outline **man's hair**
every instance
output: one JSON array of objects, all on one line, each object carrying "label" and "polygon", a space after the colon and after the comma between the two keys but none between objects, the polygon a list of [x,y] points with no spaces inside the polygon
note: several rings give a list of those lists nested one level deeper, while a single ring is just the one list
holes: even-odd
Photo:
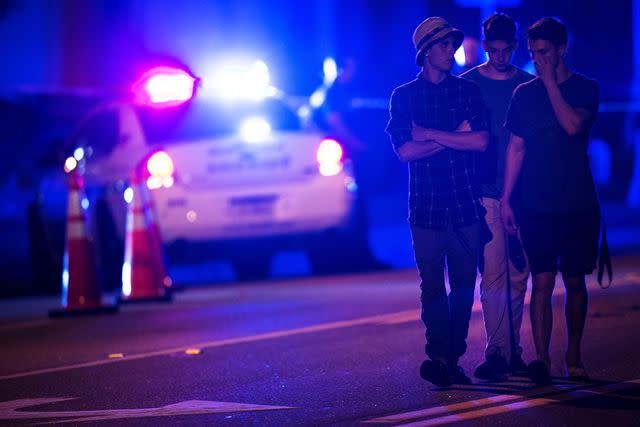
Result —
[{"label": "man's hair", "polygon": [[517,25],[514,19],[510,16],[504,13],[495,13],[488,17],[483,23],[482,34],[483,32],[483,38],[488,41],[494,41],[498,40],[510,42],[516,41]]},{"label": "man's hair", "polygon": [[567,43],[568,35],[567,28],[559,19],[551,17],[546,17],[537,21],[527,29],[527,35],[529,40],[546,40],[551,42],[554,46],[558,47]]}]

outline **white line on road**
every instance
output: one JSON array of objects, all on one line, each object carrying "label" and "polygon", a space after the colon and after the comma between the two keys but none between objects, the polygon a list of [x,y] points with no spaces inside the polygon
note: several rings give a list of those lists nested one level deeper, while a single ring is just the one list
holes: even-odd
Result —
[{"label": "white line on road", "polygon": [[122,358],[103,359],[69,365],[23,372],[0,376],[0,381],[59,372],[75,369],[91,367],[127,361],[138,360],[152,357],[184,352],[187,348],[212,348],[291,336],[371,324],[384,324],[390,321],[396,321],[400,318],[419,318],[417,309],[387,314],[365,317],[342,321],[331,322],[310,326],[241,337],[232,338],[193,344],[161,350],[143,353],[128,355]]},{"label": "white line on road", "polygon": [[440,414],[465,410],[498,403],[504,403],[524,398],[535,395],[540,395],[560,390],[564,391],[574,388],[578,388],[578,386],[562,385],[543,388],[538,388],[518,394],[509,394],[499,395],[447,405],[443,405],[404,413],[396,414],[388,416],[365,421],[365,423],[392,423],[403,422]]},{"label": "white line on road", "polygon": [[626,389],[640,383],[639,379],[624,382],[600,386],[593,386],[580,389],[573,388],[556,393],[552,393],[540,398],[526,399],[527,396],[538,395],[545,395],[545,389],[538,389],[519,395],[500,395],[478,400],[432,408],[384,417],[364,422],[369,423],[380,423],[401,422],[419,418],[423,418],[445,412],[459,411],[472,408],[476,406],[486,406],[496,403],[503,403],[525,397],[522,401],[451,414],[405,424],[398,424],[397,427],[428,427],[473,420],[479,418],[525,409],[588,397],[594,394],[601,395]]},{"label": "white line on road", "polygon": [[33,327],[40,326],[50,323],[50,320],[35,320],[33,321],[29,321],[17,323],[13,323],[0,325],[0,331],[7,331],[20,329],[29,328]]},{"label": "white line on road", "polygon": [[194,400],[181,402],[161,407],[141,408],[91,410],[75,411],[28,411],[23,408],[73,400],[73,398],[36,398],[34,399],[22,399],[4,402],[0,402],[0,420],[35,419],[67,418],[63,421],[54,421],[39,424],[48,424],[104,420],[151,417],[164,417],[203,414],[214,414],[238,412],[269,411],[273,410],[296,409],[292,407],[280,406],[272,406],[230,402],[221,402]]}]

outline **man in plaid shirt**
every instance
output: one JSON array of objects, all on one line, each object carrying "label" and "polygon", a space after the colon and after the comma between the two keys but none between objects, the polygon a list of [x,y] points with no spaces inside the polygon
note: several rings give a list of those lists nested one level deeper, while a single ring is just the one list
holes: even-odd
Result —
[{"label": "man in plaid shirt", "polygon": [[[480,90],[473,82],[450,75],[455,52],[462,42],[463,34],[440,17],[431,17],[422,22],[414,32],[413,40],[417,50],[416,61],[423,68],[416,79],[395,89],[391,97],[390,118],[387,129],[398,157],[409,163],[410,181],[409,214],[415,258],[421,279],[421,316],[426,328],[426,353],[429,359],[423,362],[420,371],[423,378],[439,386],[447,386],[453,383],[469,385],[470,381],[458,364],[458,359],[466,352],[466,340],[473,301],[479,248],[479,229],[484,213],[476,180],[475,161],[476,152],[485,150],[489,138],[486,122],[486,113]],[[451,291],[447,296],[444,280],[445,259],[449,276]]]}]

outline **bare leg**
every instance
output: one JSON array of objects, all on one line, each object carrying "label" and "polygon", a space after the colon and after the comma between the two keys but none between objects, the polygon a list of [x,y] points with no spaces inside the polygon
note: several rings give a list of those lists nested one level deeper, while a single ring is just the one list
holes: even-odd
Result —
[{"label": "bare leg", "polygon": [[551,272],[544,272],[533,275],[533,283],[530,308],[530,313],[534,343],[536,350],[537,359],[543,360],[550,364],[549,347],[553,320],[551,306],[551,299],[555,281],[555,274]]},{"label": "bare leg", "polygon": [[588,297],[585,280],[584,276],[568,277],[563,276],[563,280],[566,288],[565,316],[567,324],[568,342],[566,361],[569,366],[577,366],[581,365],[581,344],[586,318],[588,301]]}]

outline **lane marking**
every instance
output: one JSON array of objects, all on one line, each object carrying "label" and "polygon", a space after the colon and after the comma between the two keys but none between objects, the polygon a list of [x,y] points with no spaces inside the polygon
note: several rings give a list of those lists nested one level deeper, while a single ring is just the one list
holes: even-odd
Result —
[{"label": "lane marking", "polygon": [[4,402],[0,402],[0,420],[35,419],[65,418],[65,420],[60,420],[38,424],[48,424],[89,421],[122,419],[131,418],[175,416],[203,414],[214,414],[234,412],[246,412],[291,409],[297,408],[284,406],[273,406],[228,402],[223,402],[192,400],[159,407],[135,409],[114,409],[79,411],[24,411],[19,409],[35,406],[62,402],[77,399],[75,398],[37,398],[33,399],[22,399]]},{"label": "lane marking", "polygon": [[[606,395],[610,393],[627,389],[640,383],[640,379],[636,379],[628,381],[600,386],[593,386],[581,389],[579,388],[573,388],[543,397],[528,399],[517,402],[494,406],[457,413],[404,424],[397,424],[398,427],[425,427],[438,426],[458,422],[468,421],[483,417],[491,416],[524,409],[529,409],[541,406],[589,397],[595,394],[602,395]],[[415,414],[422,413],[413,418],[430,416],[426,412],[430,409],[440,409],[436,407],[414,412]],[[537,389],[531,391],[533,395],[540,395],[544,393],[543,389]],[[449,408],[456,405],[450,405],[444,407],[445,411],[439,411],[433,413],[449,412],[449,409],[454,410],[461,410]],[[475,401],[462,402],[468,404],[463,410],[473,407]],[[522,398],[523,395],[509,397]],[[406,418],[399,422],[410,420]],[[485,404],[490,406],[491,402]],[[375,422],[373,420],[366,422]]]},{"label": "lane marking", "polygon": [[469,421],[481,417],[485,417],[522,409],[527,409],[558,402],[556,400],[545,398],[538,398],[534,399],[512,403],[501,406],[490,407],[485,409],[457,414],[449,415],[424,421],[420,421],[413,423],[399,425],[399,426],[410,427],[435,426],[457,422]]},{"label": "lane marking", "polygon": [[559,385],[555,386],[534,389],[517,394],[506,394],[500,395],[452,404],[439,406],[387,416],[365,421],[365,423],[390,423],[403,422],[435,415],[465,410],[498,403],[503,403],[536,395],[540,395],[557,391],[563,392],[572,389],[576,389],[580,386],[570,385]]},{"label": "lane marking", "polygon": [[43,325],[50,323],[50,320],[35,320],[33,321],[28,321],[17,323],[0,325],[0,332],[35,327]]},{"label": "lane marking", "polygon": [[68,370],[98,366],[126,361],[138,360],[152,357],[184,352],[187,348],[213,348],[292,336],[311,333],[371,324],[375,325],[387,322],[391,319],[395,319],[412,315],[417,316],[417,310],[408,310],[388,314],[371,316],[342,321],[338,321],[292,329],[264,333],[255,335],[217,340],[143,353],[127,355],[123,358],[103,359],[57,367],[22,372],[0,376],[0,381],[66,371]]},{"label": "lane marking", "polygon": [[612,397],[621,399],[636,400],[640,401],[640,396],[629,396],[621,394],[613,393],[601,393],[596,391],[590,390],[585,390],[582,392],[595,395],[601,395],[606,394],[607,397]]},{"label": "lane marking", "polygon": [[640,284],[640,276],[639,274],[635,272],[630,272],[632,273],[628,273],[624,276],[623,276],[622,280],[624,283],[633,284]]}]

